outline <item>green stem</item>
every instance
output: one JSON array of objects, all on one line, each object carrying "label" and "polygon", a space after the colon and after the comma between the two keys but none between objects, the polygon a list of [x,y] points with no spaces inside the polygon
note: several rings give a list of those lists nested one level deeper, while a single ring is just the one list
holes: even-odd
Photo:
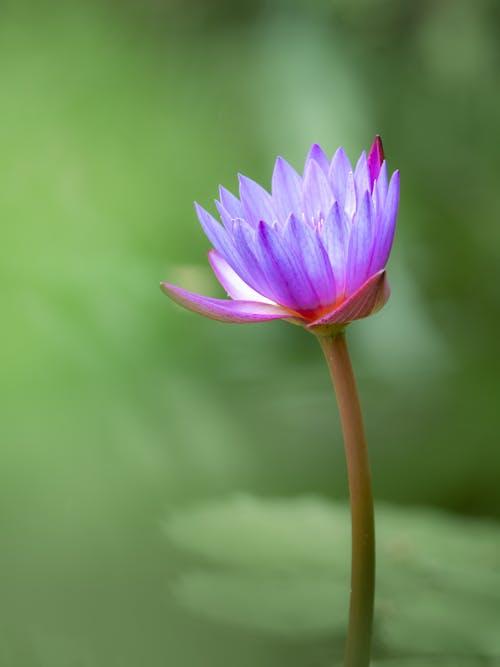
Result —
[{"label": "green stem", "polygon": [[350,611],[344,667],[365,667],[369,666],[372,629],[375,580],[375,542],[373,500],[368,453],[360,404],[344,332],[333,336],[318,336],[332,377],[338,403],[344,437],[348,474],[351,509],[352,535],[352,557]]}]

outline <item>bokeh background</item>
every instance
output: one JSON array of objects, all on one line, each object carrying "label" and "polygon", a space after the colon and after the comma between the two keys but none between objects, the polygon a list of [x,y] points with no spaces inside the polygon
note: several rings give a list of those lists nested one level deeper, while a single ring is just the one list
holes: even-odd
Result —
[{"label": "bokeh background", "polygon": [[314,338],[283,322],[246,326],[216,324],[185,312],[163,297],[157,284],[166,279],[214,295],[222,294],[205,261],[208,244],[193,213],[193,199],[210,209],[219,182],[234,190],[238,170],[268,185],[275,155],[281,154],[299,169],[310,144],[319,141],[330,154],[342,144],[354,160],[381,133],[390,167],[402,170],[402,194],[397,236],[389,268],[393,296],[380,315],[350,327],[351,347],[366,415],[379,517],[379,579],[374,664],[387,667],[500,665],[500,483],[498,356],[500,227],[500,6],[496,0],[400,2],[396,0],[214,0],[76,0],[72,2],[3,0],[0,7],[0,191],[1,235],[0,662],[7,667],[110,667],[329,666],[340,663],[347,612],[348,540],[345,470],[338,418],[326,368]]}]

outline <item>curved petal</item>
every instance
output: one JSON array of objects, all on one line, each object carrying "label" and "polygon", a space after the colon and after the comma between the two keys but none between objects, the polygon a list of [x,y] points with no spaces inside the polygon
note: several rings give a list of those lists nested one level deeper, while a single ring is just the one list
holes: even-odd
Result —
[{"label": "curved petal", "polygon": [[215,204],[221,220],[230,237],[232,234],[233,220],[235,219],[224,206],[219,200],[215,200]]},{"label": "curved petal", "polygon": [[195,201],[195,209],[204,232],[212,244],[233,266],[237,266],[238,262],[238,256],[231,238],[224,227],[215,218]]},{"label": "curved petal", "polygon": [[245,221],[236,220],[233,224],[233,236],[241,260],[237,272],[246,283],[257,292],[277,302],[276,297],[258,258],[258,254],[255,229]]},{"label": "curved petal", "polygon": [[258,322],[276,319],[296,318],[297,314],[275,305],[260,302],[217,299],[189,292],[177,286],[166,283],[161,283],[162,290],[175,302],[189,310],[215,320],[232,323],[241,323]]},{"label": "curved petal", "polygon": [[346,324],[355,320],[367,317],[376,312],[384,306],[390,295],[390,290],[386,275],[386,271],[382,270],[370,278],[348,299],[316,320],[308,324],[307,328],[314,331],[329,326],[339,324]]},{"label": "curved petal", "polygon": [[347,297],[352,294],[366,281],[370,274],[369,270],[373,252],[375,236],[375,222],[373,212],[373,203],[368,190],[364,196],[356,213],[351,229],[347,255],[346,270],[346,280],[345,287]]},{"label": "curved petal", "polygon": [[326,306],[335,302],[336,298],[336,284],[330,261],[327,252],[319,235],[307,224],[298,220],[295,216],[291,215],[285,228],[283,236],[284,242],[297,263],[304,267],[305,275],[301,280],[307,279],[313,292],[317,295],[319,305]]},{"label": "curved petal", "polygon": [[285,222],[290,213],[298,213],[302,207],[302,179],[296,171],[283,158],[278,157],[275,164],[272,179],[272,198],[281,222]]},{"label": "curved petal", "polygon": [[209,262],[218,280],[231,298],[237,300],[254,301],[276,305],[276,304],[257,292],[244,282],[221,255],[217,251],[212,249],[208,254]]},{"label": "curved petal", "polygon": [[306,165],[303,183],[303,195],[304,211],[308,222],[317,221],[321,218],[326,216],[333,205],[334,197],[327,178],[318,163],[314,160],[309,160]]},{"label": "curved petal", "polygon": [[339,205],[336,201],[324,222],[322,230],[322,238],[323,244],[328,254],[335,281],[337,296],[343,295],[345,290],[346,274],[346,261],[351,229],[351,222],[344,210]]},{"label": "curved petal", "polygon": [[343,207],[346,197],[346,191],[348,174],[352,171],[352,166],[343,148],[341,146],[335,153],[331,162],[328,177],[331,188],[336,201],[338,201],[341,207]]},{"label": "curved petal", "polygon": [[292,251],[279,231],[262,222],[257,227],[256,246],[259,262],[269,282],[274,297],[277,302],[289,308],[300,311],[316,309],[320,304],[318,296],[307,274],[303,259]]},{"label": "curved petal", "polygon": [[374,248],[370,269],[372,271],[378,271],[384,267],[388,260],[394,237],[399,200],[400,184],[399,171],[396,171],[392,176],[383,209],[380,213],[379,221],[379,226],[376,233]]},{"label": "curved petal", "polygon": [[358,205],[367,190],[371,195],[372,189],[372,185],[370,181],[370,175],[369,168],[365,152],[363,151],[357,163],[354,174],[355,185]]},{"label": "curved petal", "polygon": [[317,144],[313,144],[310,149],[306,159],[305,169],[309,160],[315,160],[321,168],[326,176],[328,176],[330,165],[330,161],[326,155],[321,147]]},{"label": "curved petal", "polygon": [[232,218],[243,218],[243,209],[240,202],[238,198],[228,190],[222,186],[219,186],[220,202],[224,208]]},{"label": "curved petal", "polygon": [[260,221],[264,221],[271,225],[276,219],[276,214],[271,196],[263,187],[251,179],[239,174],[239,190],[241,203],[244,214],[244,218],[255,227]]},{"label": "curved petal", "polygon": [[375,181],[378,180],[381,166],[384,161],[384,152],[381,137],[377,134],[372,145],[367,159],[371,185],[372,190]]},{"label": "curved petal", "polygon": [[373,186],[372,197],[377,215],[381,213],[385,204],[388,188],[388,179],[386,162],[384,161],[381,166],[378,176]]}]

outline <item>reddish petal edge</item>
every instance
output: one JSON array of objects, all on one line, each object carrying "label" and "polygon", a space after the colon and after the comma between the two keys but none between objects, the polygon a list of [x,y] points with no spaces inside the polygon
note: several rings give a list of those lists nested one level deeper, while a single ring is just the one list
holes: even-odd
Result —
[{"label": "reddish petal edge", "polygon": [[385,269],[377,273],[370,278],[350,297],[339,306],[307,325],[308,330],[313,330],[323,327],[334,325],[346,324],[354,320],[364,318],[376,312],[384,306],[390,295],[390,290]]},{"label": "reddish petal edge", "polygon": [[173,301],[191,311],[215,320],[232,323],[245,323],[266,321],[276,319],[284,319],[292,317],[296,314],[276,305],[251,301],[218,299],[204,296],[187,291],[177,286],[166,283],[160,283],[161,288]]}]

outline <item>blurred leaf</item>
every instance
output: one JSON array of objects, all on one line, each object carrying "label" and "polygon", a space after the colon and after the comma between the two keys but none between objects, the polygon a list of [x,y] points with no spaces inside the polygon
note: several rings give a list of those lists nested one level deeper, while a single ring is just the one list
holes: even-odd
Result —
[{"label": "blurred leaf", "polygon": [[314,497],[292,500],[264,500],[245,495],[238,495],[231,500],[201,504],[189,509],[173,511],[166,524],[167,533],[170,539],[178,545],[202,556],[227,565],[245,567],[251,570],[280,571],[315,569],[326,569],[330,572],[333,564],[339,567],[339,576],[343,577],[349,573],[349,566],[343,564],[350,533],[349,514],[345,507],[330,505]]},{"label": "blurred leaf", "polygon": [[201,571],[182,575],[175,587],[180,600],[188,607],[215,620],[238,625],[248,629],[301,637],[316,636],[320,634],[330,634],[335,631],[342,633],[344,622],[344,612],[348,597],[348,583],[344,580],[335,580],[327,575],[307,578],[302,576],[290,577],[269,576],[244,572],[226,573]]},{"label": "blurred leaf", "polygon": [[[167,523],[167,534],[176,545],[208,561],[205,569],[184,573],[174,584],[179,600],[188,607],[213,619],[267,632],[303,637],[343,632],[347,618],[349,574],[349,509],[345,506],[331,504],[318,498],[275,500],[252,499],[248,496],[238,496],[230,500],[208,503],[173,513]],[[403,509],[382,505],[377,508],[378,546],[378,582],[375,635],[377,646],[389,656],[449,655],[451,650],[459,656],[500,658],[500,533],[496,523],[467,521],[429,510]]]}]

